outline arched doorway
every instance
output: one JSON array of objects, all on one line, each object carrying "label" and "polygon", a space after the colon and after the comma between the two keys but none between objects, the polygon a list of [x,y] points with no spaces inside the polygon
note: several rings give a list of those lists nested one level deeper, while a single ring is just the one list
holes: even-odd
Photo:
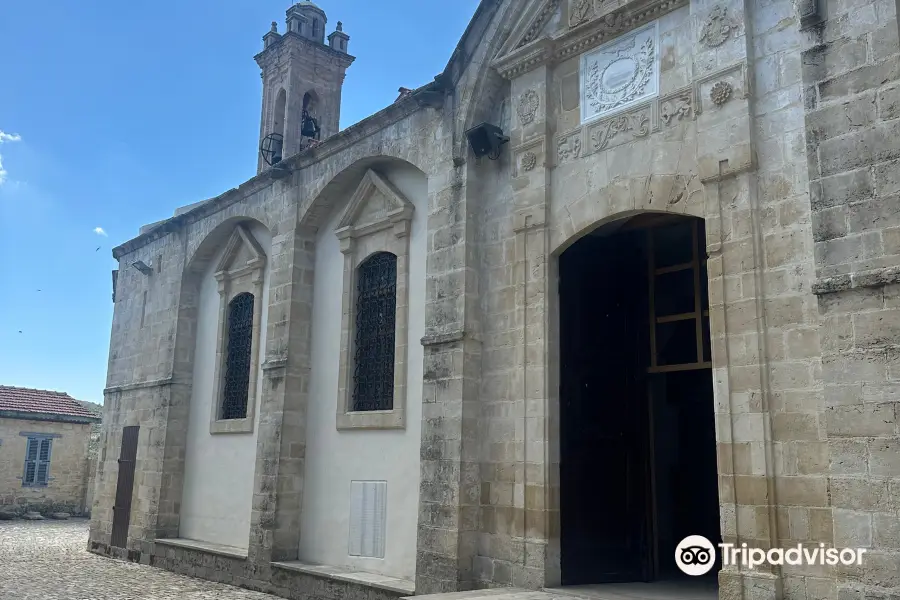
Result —
[{"label": "arched doorway", "polygon": [[[559,257],[560,447],[560,571],[562,585],[660,581],[683,578],[674,561],[675,547],[686,535],[704,535],[714,544],[720,543],[719,509],[704,224],[699,218],[661,213],[643,213],[602,225],[567,248]],[[709,576],[713,586],[718,569],[712,569]]]}]

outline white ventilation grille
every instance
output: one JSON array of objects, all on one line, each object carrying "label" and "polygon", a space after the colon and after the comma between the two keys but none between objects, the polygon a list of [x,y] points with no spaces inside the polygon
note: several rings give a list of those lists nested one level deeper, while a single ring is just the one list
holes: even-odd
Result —
[{"label": "white ventilation grille", "polygon": [[377,558],[384,558],[385,552],[386,506],[386,481],[351,481],[349,548],[349,555],[354,556]]}]

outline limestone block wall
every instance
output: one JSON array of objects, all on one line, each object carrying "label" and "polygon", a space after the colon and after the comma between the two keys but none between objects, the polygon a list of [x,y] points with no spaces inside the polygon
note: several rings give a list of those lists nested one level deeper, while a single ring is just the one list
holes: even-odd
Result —
[{"label": "limestone block wall", "polygon": [[[79,516],[85,511],[84,498],[87,482],[87,453],[91,424],[63,423],[13,419],[0,419],[0,498],[0,510],[11,510],[15,512],[37,511],[46,514],[54,512],[67,512]],[[27,438],[19,434],[24,432],[47,434],[57,434],[52,443],[48,486],[22,486]]]},{"label": "limestone block wall", "polygon": [[[270,578],[269,561],[298,558],[304,484],[316,230],[324,216],[342,201],[345,183],[362,174],[373,161],[406,161],[427,174],[427,203],[423,203],[423,218],[433,205],[435,190],[448,188],[447,180],[433,174],[441,156],[449,156],[450,139],[439,111],[420,108],[414,98],[396,103],[370,119],[333,137],[329,142],[292,160],[293,176],[278,181],[264,174],[223,195],[201,204],[115,250],[120,266],[111,347],[101,456],[98,461],[90,546],[94,551],[150,560],[155,537],[179,537],[185,482],[184,478],[200,295],[200,275],[238,221],[255,220],[271,232],[269,297],[258,416],[258,434],[253,460],[247,563],[258,581]],[[141,425],[129,536],[126,550],[109,547],[122,429],[125,425]],[[144,275],[131,266],[138,259],[151,266],[151,276]],[[414,440],[411,454],[417,457],[419,444]],[[411,439],[418,438],[415,425],[410,425]]]},{"label": "limestone block wall", "polygon": [[810,203],[815,247],[815,269],[822,354],[823,403],[822,428],[827,449],[827,482],[831,509],[829,539],[836,547],[861,547],[869,549],[861,566],[840,567],[834,572],[837,597],[858,598],[895,594],[900,586],[900,503],[900,412],[898,408],[898,351],[900,324],[897,282],[900,222],[897,217],[900,119],[900,65],[897,8],[895,1],[821,2],[820,21],[811,25],[802,58]]}]

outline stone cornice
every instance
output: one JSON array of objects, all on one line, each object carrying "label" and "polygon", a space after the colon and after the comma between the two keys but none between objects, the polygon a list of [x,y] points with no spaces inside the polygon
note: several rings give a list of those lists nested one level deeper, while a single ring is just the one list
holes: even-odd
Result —
[{"label": "stone cornice", "polygon": [[638,0],[624,5],[619,9],[553,36],[545,36],[522,46],[505,55],[494,60],[492,65],[505,79],[512,79],[530,71],[544,64],[553,64],[569,59],[656,19],[665,14],[688,4],[688,0]]},{"label": "stone cornice", "polygon": [[286,49],[288,43],[292,42],[322,52],[326,55],[339,61],[345,69],[355,60],[355,57],[344,52],[337,51],[326,45],[304,37],[294,31],[289,31],[284,33],[281,37],[259,53],[254,56],[254,60],[263,68],[262,61],[267,62],[276,55],[277,51]]},{"label": "stone cornice", "polygon": [[[376,113],[324,140],[316,147],[303,150],[297,154],[282,161],[280,166],[289,170],[303,169],[342,151],[364,139],[415,113],[423,107],[420,101],[420,94],[431,91],[432,83],[416,90],[410,95],[390,105]],[[233,189],[199,204],[196,208],[161,222],[158,226],[114,248],[112,252],[114,258],[118,259],[154,241],[180,230],[187,224],[195,222],[214,214],[275,183],[270,174],[272,170],[266,170]]]}]

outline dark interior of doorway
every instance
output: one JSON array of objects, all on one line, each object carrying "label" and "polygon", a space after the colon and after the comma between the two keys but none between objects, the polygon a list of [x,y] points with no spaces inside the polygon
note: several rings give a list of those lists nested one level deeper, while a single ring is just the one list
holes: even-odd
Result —
[{"label": "dark interior of doorway", "polygon": [[713,393],[710,354],[705,238],[702,220],[677,216],[646,214],[603,226],[564,251],[559,260],[560,368],[560,484],[561,576],[563,585],[667,580],[682,576],[674,564],[675,545],[686,536],[699,533],[718,545],[720,538]]}]

